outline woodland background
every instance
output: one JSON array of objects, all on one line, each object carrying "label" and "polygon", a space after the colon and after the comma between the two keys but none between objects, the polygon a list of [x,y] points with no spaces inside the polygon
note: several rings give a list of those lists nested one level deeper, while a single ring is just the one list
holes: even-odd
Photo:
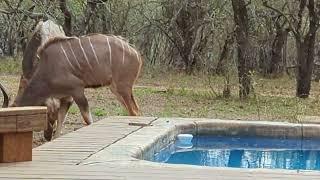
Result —
[{"label": "woodland background", "polygon": [[[63,26],[64,30],[68,36],[79,36],[95,32],[123,36],[141,52],[144,58],[143,79],[140,84],[159,84],[167,87],[165,93],[175,96],[185,96],[192,99],[189,95],[202,99],[206,102],[211,99],[210,106],[220,106],[231,109],[236,106],[242,111],[244,102],[249,109],[253,98],[259,117],[263,108],[267,108],[280,109],[290,114],[285,108],[300,106],[306,106],[302,111],[312,115],[319,111],[318,107],[309,107],[318,103],[318,82],[320,78],[320,54],[319,35],[320,1],[316,0],[0,0],[0,74],[19,74],[20,69],[21,56],[36,24],[41,20],[51,19]],[[312,95],[313,99],[307,102],[298,100],[307,98]],[[236,95],[236,104],[230,105],[230,98],[234,100]],[[150,93],[164,92],[161,90]],[[189,104],[197,105],[196,101]],[[216,103],[223,101],[223,105]],[[148,89],[142,92],[149,93]],[[212,115],[203,115],[208,118]],[[203,89],[206,93],[202,94]]]}]

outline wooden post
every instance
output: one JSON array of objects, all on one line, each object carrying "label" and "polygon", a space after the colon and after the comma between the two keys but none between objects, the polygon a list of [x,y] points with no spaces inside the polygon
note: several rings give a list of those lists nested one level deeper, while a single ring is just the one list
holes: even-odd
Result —
[{"label": "wooden post", "polygon": [[39,131],[47,129],[47,107],[20,107],[18,108],[8,108],[0,109],[0,163],[5,163],[27,161],[32,161],[32,149],[33,131]]}]

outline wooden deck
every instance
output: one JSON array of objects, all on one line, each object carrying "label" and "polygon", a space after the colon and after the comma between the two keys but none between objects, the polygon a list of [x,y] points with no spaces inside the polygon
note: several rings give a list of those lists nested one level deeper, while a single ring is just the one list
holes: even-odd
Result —
[{"label": "wooden deck", "polygon": [[116,179],[151,179],[153,180],[174,179],[235,179],[239,180],[246,179],[309,179],[319,179],[320,172],[304,172],[273,170],[246,170],[217,168],[186,166],[169,166],[160,164],[156,166],[136,163],[128,164],[109,163],[97,165],[93,164],[87,164],[83,163],[93,155],[106,149],[112,145],[118,142],[145,127],[142,126],[129,126],[129,122],[136,122],[144,124],[150,124],[159,120],[158,118],[148,117],[131,118],[129,117],[112,117],[100,121],[59,138],[34,149],[32,162],[28,162],[9,164],[0,164],[0,179]]}]

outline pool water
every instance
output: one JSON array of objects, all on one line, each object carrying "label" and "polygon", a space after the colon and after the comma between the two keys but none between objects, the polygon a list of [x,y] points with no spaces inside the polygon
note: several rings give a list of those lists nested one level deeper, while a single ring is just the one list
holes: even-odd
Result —
[{"label": "pool water", "polygon": [[283,139],[262,138],[244,137],[227,137],[205,136],[195,136],[192,141],[192,147],[185,148],[181,148],[178,142],[176,142],[163,149],[153,157],[153,161],[174,164],[184,164],[204,166],[223,167],[246,168],[258,168],[279,169],[302,170],[320,170],[320,140]]}]

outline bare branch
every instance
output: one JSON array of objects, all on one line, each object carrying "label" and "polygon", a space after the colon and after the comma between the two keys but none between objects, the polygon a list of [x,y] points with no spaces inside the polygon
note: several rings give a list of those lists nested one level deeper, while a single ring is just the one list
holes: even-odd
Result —
[{"label": "bare branch", "polygon": [[301,27],[303,19],[303,13],[306,6],[306,0],[301,0],[300,3],[299,7],[298,18],[297,31],[299,31]]},{"label": "bare branch", "polygon": [[268,1],[263,1],[263,6],[265,6],[267,8],[272,9],[270,10],[274,11],[280,15],[285,18],[286,22],[288,22],[289,27],[292,32],[293,32],[294,36],[295,36],[300,39],[300,35],[298,31],[296,30],[298,29],[295,29],[292,23],[288,17],[281,11],[271,6],[266,2]]},{"label": "bare branch", "polygon": [[0,13],[7,14],[13,14],[13,12],[11,12],[4,10],[0,9]]},{"label": "bare branch", "polygon": [[32,19],[40,19],[46,17],[46,15],[42,13],[37,13],[31,12],[28,10],[19,9],[15,10],[6,10],[0,9],[0,13],[11,15],[9,14],[17,14],[17,13],[28,16],[29,17]]}]

